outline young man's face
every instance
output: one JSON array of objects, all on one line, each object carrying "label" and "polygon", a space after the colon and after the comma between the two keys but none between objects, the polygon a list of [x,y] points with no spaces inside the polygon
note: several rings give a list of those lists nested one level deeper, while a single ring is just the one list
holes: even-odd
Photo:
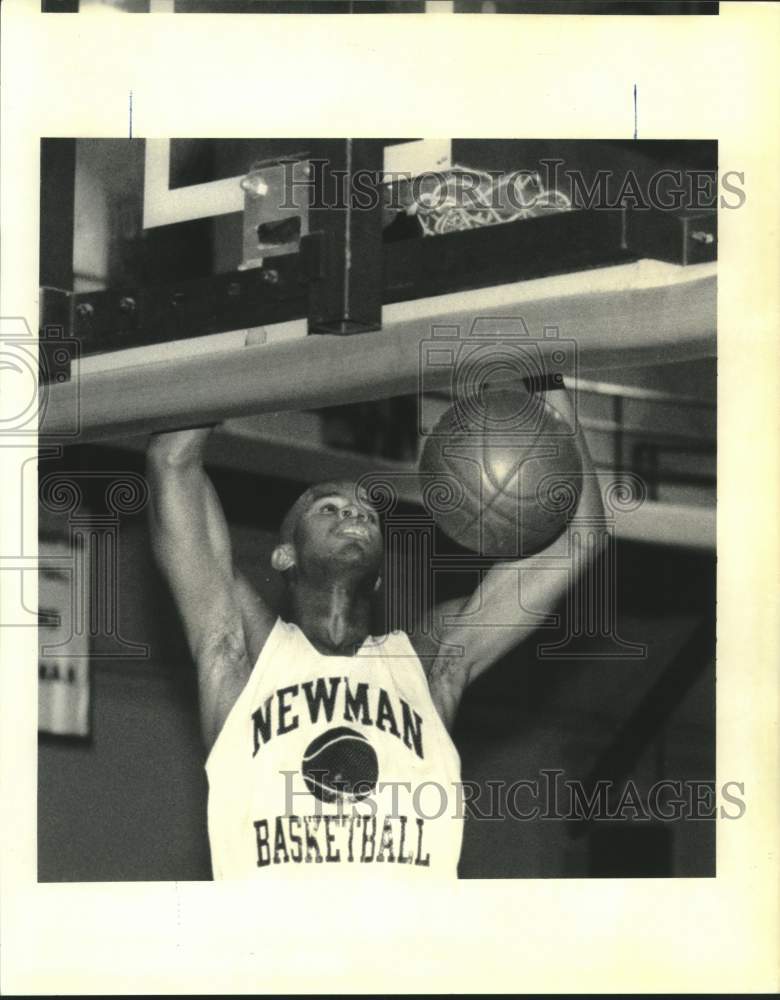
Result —
[{"label": "young man's face", "polygon": [[309,559],[321,565],[330,563],[334,568],[350,568],[377,575],[382,569],[383,541],[378,515],[370,505],[351,491],[341,490],[317,498],[304,513],[296,526],[295,537],[296,562],[303,567]]}]

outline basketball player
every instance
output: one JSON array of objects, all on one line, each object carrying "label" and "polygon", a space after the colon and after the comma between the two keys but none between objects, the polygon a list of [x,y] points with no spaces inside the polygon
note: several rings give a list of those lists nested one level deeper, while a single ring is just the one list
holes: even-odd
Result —
[{"label": "basketball player", "polygon": [[[458,802],[459,758],[449,734],[466,687],[531,632],[518,602],[537,613],[552,612],[570,584],[566,573],[550,572],[548,556],[568,553],[565,534],[543,552],[515,564],[498,562],[468,599],[447,602],[435,610],[432,634],[411,636],[398,632],[376,638],[369,634],[372,597],[380,585],[383,563],[383,537],[377,514],[351,483],[326,483],[307,489],[285,517],[271,566],[286,578],[291,610],[287,622],[273,613],[234,566],[228,529],[219,501],[202,463],[209,427],[154,435],[148,451],[153,546],[156,558],[172,589],[197,666],[202,730],[207,749],[209,835],[214,878],[322,873],[433,876],[455,876],[462,838],[462,802]],[[601,502],[594,475],[585,475],[577,515],[598,515]],[[581,433],[577,436],[586,473],[592,469]]]}]

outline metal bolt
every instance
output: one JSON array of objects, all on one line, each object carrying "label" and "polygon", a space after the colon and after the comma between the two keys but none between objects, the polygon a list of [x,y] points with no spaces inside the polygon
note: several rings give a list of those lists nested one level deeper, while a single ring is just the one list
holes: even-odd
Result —
[{"label": "metal bolt", "polygon": [[263,269],[260,276],[263,282],[271,285],[275,285],[279,283],[279,278],[280,278],[278,270],[271,268]]},{"label": "metal bolt", "polygon": [[241,188],[256,197],[263,197],[267,195],[270,187],[264,177],[260,174],[250,174],[243,178],[240,184]]},{"label": "metal bolt", "polygon": [[691,233],[691,239],[697,242],[708,245],[714,243],[715,239],[714,234],[704,231],[695,231]]},{"label": "metal bolt", "polygon": [[88,302],[81,302],[76,307],[76,314],[80,319],[85,320],[91,318],[94,313],[94,306]]},{"label": "metal bolt", "polygon": [[119,311],[127,315],[133,315],[136,310],[136,300],[131,296],[124,296],[120,298],[118,305]]}]

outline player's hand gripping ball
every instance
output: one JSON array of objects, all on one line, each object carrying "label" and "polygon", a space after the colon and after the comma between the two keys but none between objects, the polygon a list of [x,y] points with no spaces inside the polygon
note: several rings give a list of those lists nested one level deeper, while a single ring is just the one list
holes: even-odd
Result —
[{"label": "player's hand gripping ball", "polygon": [[521,559],[545,548],[561,535],[577,506],[582,487],[582,463],[573,428],[542,394],[514,388],[486,390],[479,396],[449,408],[436,425],[425,443],[420,462],[421,485],[424,503],[444,533],[465,548],[494,558]]}]

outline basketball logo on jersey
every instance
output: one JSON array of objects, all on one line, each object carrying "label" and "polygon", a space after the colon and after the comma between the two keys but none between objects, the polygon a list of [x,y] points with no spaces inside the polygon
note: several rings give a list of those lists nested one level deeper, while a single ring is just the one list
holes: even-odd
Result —
[{"label": "basketball logo on jersey", "polygon": [[338,801],[356,802],[367,797],[376,787],[378,776],[378,761],[376,753],[369,740],[361,733],[347,727],[336,727],[326,731],[311,741],[304,753],[301,764],[301,772],[307,788],[319,801],[327,803]]}]

